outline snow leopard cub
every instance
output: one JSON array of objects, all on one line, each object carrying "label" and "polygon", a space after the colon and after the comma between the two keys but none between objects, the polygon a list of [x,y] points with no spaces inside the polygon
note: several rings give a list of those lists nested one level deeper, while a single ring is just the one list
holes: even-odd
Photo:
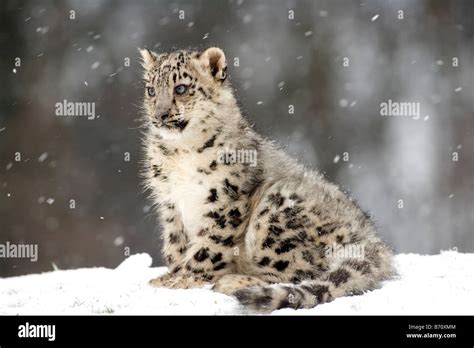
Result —
[{"label": "snow leopard cub", "polygon": [[[308,308],[346,295],[359,294],[377,287],[392,274],[392,251],[377,237],[373,222],[351,199],[317,173],[306,169],[252,129],[242,115],[228,81],[225,55],[221,49],[213,47],[200,52],[184,51],[158,54],[145,49],[141,50],[145,87],[144,105],[145,121],[145,182],[161,218],[164,256],[170,272],[149,282],[155,287],[192,288],[212,284],[215,291],[235,296],[241,303],[252,309],[267,311],[285,307]],[[257,155],[257,161],[238,161],[233,150]],[[360,253],[341,253],[340,250],[356,250]]]}]

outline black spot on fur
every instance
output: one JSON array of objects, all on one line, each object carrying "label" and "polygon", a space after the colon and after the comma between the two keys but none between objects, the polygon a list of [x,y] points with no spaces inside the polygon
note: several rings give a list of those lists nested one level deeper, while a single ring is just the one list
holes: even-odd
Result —
[{"label": "black spot on fur", "polygon": [[238,198],[238,190],[239,190],[238,186],[234,185],[231,184],[227,178],[224,181],[224,192],[230,197],[235,200]]},{"label": "black spot on fur", "polygon": [[204,97],[208,98],[208,95],[207,94],[201,86],[200,88],[199,86],[198,91],[202,93]]},{"label": "black spot on fur", "polygon": [[350,276],[350,274],[347,270],[340,268],[330,273],[328,280],[335,284],[335,286],[338,286],[343,283],[347,282]]},{"label": "black spot on fur", "polygon": [[208,248],[201,248],[194,256],[194,258],[196,261],[201,262],[205,260],[209,257],[208,250]]},{"label": "black spot on fur", "polygon": [[273,204],[277,207],[281,207],[283,205],[285,198],[279,193],[275,193],[277,194],[270,194],[268,197],[268,201]]},{"label": "black spot on fur", "polygon": [[174,244],[178,243],[179,239],[178,235],[174,234],[175,233],[170,233],[168,239],[170,244]]},{"label": "black spot on fur", "polygon": [[230,220],[229,219],[229,223],[233,228],[237,228],[242,222],[243,221],[239,218],[234,218]]},{"label": "black spot on fur", "polygon": [[333,233],[336,228],[337,228],[337,224],[332,223],[328,223],[321,226],[316,227],[316,231],[320,236],[329,234]]},{"label": "black spot on fur", "polygon": [[232,209],[229,213],[228,215],[231,217],[240,217],[241,215],[241,214],[238,208],[234,208],[236,209]]},{"label": "black spot on fur", "polygon": [[270,248],[274,245],[275,241],[273,238],[269,237],[268,237],[263,241],[262,245],[262,249],[269,248]]},{"label": "black spot on fur", "polygon": [[204,269],[202,268],[192,268],[192,273],[196,274],[200,274],[204,273]]},{"label": "black spot on fur", "polygon": [[280,222],[279,217],[277,213],[273,213],[275,214],[271,214],[268,221],[270,223],[278,223]]},{"label": "black spot on fur", "polygon": [[282,241],[277,249],[275,249],[276,254],[280,254],[285,253],[295,248],[296,248],[296,246],[292,241],[291,239],[287,239]]},{"label": "black spot on fur", "polygon": [[371,272],[370,262],[363,260],[345,260],[342,264],[351,268],[363,274],[370,274]]},{"label": "black spot on fur", "polygon": [[255,302],[254,303],[256,307],[260,307],[264,308],[269,306],[271,304],[272,300],[272,289],[268,288],[262,288],[262,294],[257,294],[255,298]]},{"label": "black spot on fur", "polygon": [[302,257],[304,261],[308,262],[309,264],[314,265],[314,257],[312,253],[308,250],[304,250],[302,253]]},{"label": "black spot on fur", "polygon": [[273,235],[279,236],[282,232],[283,234],[283,229],[274,225],[270,225],[269,228],[270,233],[275,234]]},{"label": "black spot on fur", "polygon": [[275,262],[273,265],[274,268],[281,272],[285,270],[288,266],[289,265],[289,261],[285,261],[282,260]]},{"label": "black spot on fur", "polygon": [[265,266],[269,265],[271,261],[270,258],[265,256],[265,257],[262,258],[258,264],[261,266]]},{"label": "black spot on fur", "polygon": [[211,262],[214,264],[222,260],[222,253],[220,252],[216,254],[211,258]]},{"label": "black spot on fur", "polygon": [[213,160],[209,166],[209,168],[213,171],[215,171],[217,167],[217,163],[214,159],[214,162]]},{"label": "black spot on fur", "polygon": [[253,296],[252,295],[252,291],[248,289],[239,289],[241,290],[237,290],[234,294],[235,296],[241,304],[246,305],[247,305],[251,304]]},{"label": "black spot on fur", "polygon": [[222,244],[223,246],[230,247],[234,245],[233,236],[230,236],[224,239],[222,236],[218,235],[211,235],[209,238],[214,242],[217,244]]},{"label": "black spot on fur", "polygon": [[259,217],[264,215],[269,212],[269,208],[267,208],[263,209],[259,214]]},{"label": "black spot on fur", "polygon": [[160,176],[161,174],[161,168],[157,165],[153,165],[152,168],[153,172],[153,176],[156,177]]},{"label": "black spot on fur", "polygon": [[290,220],[285,224],[286,228],[295,230],[298,229],[303,228],[303,227],[302,223],[298,220]]},{"label": "black spot on fur", "polygon": [[291,219],[297,217],[299,213],[300,213],[304,210],[303,207],[298,206],[294,206],[292,207],[288,207],[283,210],[283,214],[284,213],[286,218],[289,219]]},{"label": "black spot on fur", "polygon": [[324,298],[324,294],[329,294],[329,287],[325,285],[315,284],[317,285],[303,285],[302,288],[304,290],[315,296],[318,303],[322,303]]},{"label": "black spot on fur", "polygon": [[167,263],[168,265],[172,264],[174,261],[173,257],[171,256],[173,255],[169,255],[166,257]]},{"label": "black spot on fur", "polygon": [[211,280],[215,277],[212,275],[211,275],[205,273],[200,276],[206,281],[213,281]]},{"label": "black spot on fur", "polygon": [[277,307],[277,309],[287,308],[291,308],[293,305],[290,303],[289,298],[288,296],[286,297],[280,301]]},{"label": "black spot on fur", "polygon": [[226,223],[226,221],[225,216],[221,216],[219,213],[215,212],[210,212],[204,216],[211,218],[212,218],[219,227],[223,229],[225,227]]},{"label": "black spot on fur", "polygon": [[303,199],[295,193],[294,193],[290,195],[289,198],[290,199],[297,202],[298,203],[302,203],[303,201]]},{"label": "black spot on fur", "polygon": [[229,223],[233,228],[239,227],[238,226],[242,223],[241,214],[238,208],[234,208],[236,209],[232,209],[228,214],[229,218],[230,216]]},{"label": "black spot on fur", "polygon": [[210,139],[205,142],[202,147],[197,150],[200,153],[202,153],[205,149],[213,147],[216,139],[217,137],[217,135],[213,135]]},{"label": "black spot on fur", "polygon": [[227,246],[225,247],[230,247],[234,245],[233,236],[230,236],[222,241],[222,245]]},{"label": "black spot on fur", "polygon": [[170,156],[171,154],[171,153],[167,147],[165,145],[161,144],[159,146],[160,151],[161,149],[162,154],[166,156]]},{"label": "black spot on fur", "polygon": [[218,199],[217,191],[214,187],[213,189],[210,189],[210,194],[207,198],[208,202],[212,203],[217,201]]},{"label": "black spot on fur", "polygon": [[314,279],[314,272],[313,272],[309,270],[296,270],[293,279],[292,277],[292,282],[295,283],[299,283],[304,280]]},{"label": "black spot on fur", "polygon": [[211,235],[209,238],[217,244],[221,242],[222,238],[222,236],[218,235]]},{"label": "black spot on fur", "polygon": [[226,264],[225,262],[222,262],[213,267],[213,270],[216,271],[220,270],[224,268],[225,268]]},{"label": "black spot on fur", "polygon": [[197,170],[198,173],[205,173],[203,174],[209,175],[212,173],[200,167],[198,167]]}]

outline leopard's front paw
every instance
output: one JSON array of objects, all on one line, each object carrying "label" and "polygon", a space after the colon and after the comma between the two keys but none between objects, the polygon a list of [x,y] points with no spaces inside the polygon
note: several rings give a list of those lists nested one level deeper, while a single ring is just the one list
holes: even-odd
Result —
[{"label": "leopard's front paw", "polygon": [[168,287],[167,283],[169,285],[173,277],[173,275],[169,273],[153,279],[152,278],[149,282],[150,285],[154,287]]},{"label": "leopard's front paw", "polygon": [[192,275],[186,275],[166,274],[166,275],[153,279],[148,283],[154,287],[163,287],[176,289],[180,289],[199,288],[204,286],[210,283],[203,279]]}]

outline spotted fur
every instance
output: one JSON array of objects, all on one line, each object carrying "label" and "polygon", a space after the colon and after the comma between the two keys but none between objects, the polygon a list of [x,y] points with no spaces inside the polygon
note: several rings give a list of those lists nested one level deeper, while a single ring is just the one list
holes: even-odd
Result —
[{"label": "spotted fur", "polygon": [[[144,140],[146,154],[144,170],[145,183],[161,218],[163,242],[163,255],[169,267],[170,273],[151,281],[152,286],[176,288],[190,288],[213,284],[213,289],[236,297],[243,304],[255,310],[269,311],[280,308],[307,308],[343,296],[362,293],[380,286],[381,282],[392,274],[392,252],[376,235],[374,224],[355,202],[315,171],[307,170],[274,145],[257,134],[242,116],[227,78],[225,55],[219,48],[210,48],[202,52],[182,51],[159,54],[142,49],[145,88],[144,107],[146,130]],[[219,161],[219,151],[226,148],[252,150],[258,154],[257,164]],[[352,244],[362,246],[366,252],[363,258],[330,256],[327,252],[329,246],[346,246]]]}]

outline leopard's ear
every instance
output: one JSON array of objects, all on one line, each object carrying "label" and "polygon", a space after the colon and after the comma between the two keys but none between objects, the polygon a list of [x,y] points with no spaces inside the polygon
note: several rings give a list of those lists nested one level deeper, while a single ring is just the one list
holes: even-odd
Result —
[{"label": "leopard's ear", "polygon": [[158,58],[158,54],[154,52],[147,49],[139,49],[142,59],[142,64],[143,68],[148,70],[149,69],[155,64]]},{"label": "leopard's ear", "polygon": [[207,49],[200,54],[199,58],[203,65],[206,70],[208,70],[215,80],[220,81],[224,81],[227,76],[227,65],[225,55],[223,51],[219,48],[215,47],[212,47]]}]

